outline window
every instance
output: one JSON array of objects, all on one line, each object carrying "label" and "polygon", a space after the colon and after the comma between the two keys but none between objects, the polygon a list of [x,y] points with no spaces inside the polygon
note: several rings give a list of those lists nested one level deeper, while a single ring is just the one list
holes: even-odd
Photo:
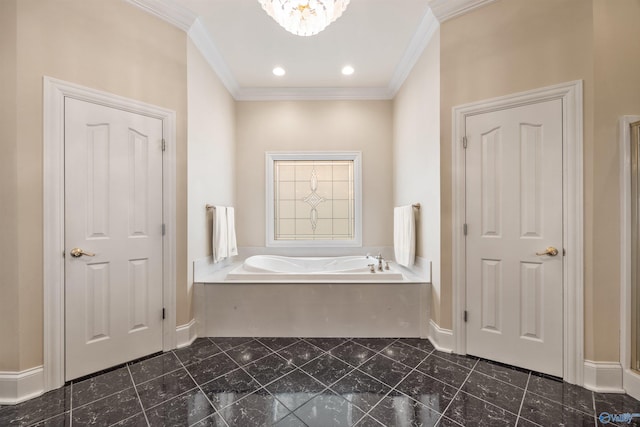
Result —
[{"label": "window", "polygon": [[361,152],[316,152],[312,153],[266,153],[267,189],[267,246],[361,246]]}]

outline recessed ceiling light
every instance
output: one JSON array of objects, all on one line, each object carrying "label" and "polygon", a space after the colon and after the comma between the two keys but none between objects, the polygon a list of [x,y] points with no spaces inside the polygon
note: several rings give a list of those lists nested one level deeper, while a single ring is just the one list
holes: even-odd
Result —
[{"label": "recessed ceiling light", "polygon": [[347,65],[342,68],[342,74],[348,76],[353,74],[355,70],[354,69],[352,66],[348,65]]},{"label": "recessed ceiling light", "polygon": [[286,73],[285,69],[281,67],[277,66],[279,67],[275,67],[272,71],[274,75],[279,76],[284,76]]}]

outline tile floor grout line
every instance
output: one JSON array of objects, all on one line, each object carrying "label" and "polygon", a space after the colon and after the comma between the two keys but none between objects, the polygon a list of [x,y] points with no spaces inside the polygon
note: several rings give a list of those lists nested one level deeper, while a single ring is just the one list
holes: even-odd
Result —
[{"label": "tile floor grout line", "polygon": [[[440,383],[453,388],[457,390],[456,386],[442,380],[436,377],[431,374],[424,372],[418,369],[418,366],[420,365],[427,359],[432,355],[430,353],[430,355],[424,358],[420,363],[415,369],[421,374],[430,378]],[[472,369],[460,365],[456,365],[467,370],[471,371]]]},{"label": "tile floor grout line", "polygon": [[77,407],[76,409],[81,409],[86,407],[87,406],[95,403],[110,397],[134,387],[135,386],[129,386],[117,391],[101,397],[91,401],[83,404]]},{"label": "tile floor grout line", "polygon": [[[178,349],[170,350],[178,360],[183,368],[193,365],[214,357],[219,354],[223,352],[223,350],[216,344],[212,342],[211,343],[220,351],[218,352],[210,355],[202,359],[194,361],[194,362],[187,363],[183,362],[180,358],[176,353],[176,351],[178,351],[182,349]],[[181,348],[185,348],[187,347],[183,347]]]},{"label": "tile floor grout line", "polygon": [[[567,409],[584,414],[585,415],[592,415],[582,409],[581,409],[571,406],[569,406],[564,403],[564,399],[560,402],[554,400],[548,397],[538,393],[533,392],[533,391],[528,390],[526,391],[530,393],[553,404],[555,404],[559,405],[563,408]],[[595,409],[593,411],[595,414]],[[581,387],[579,388],[583,388],[585,387]]]},{"label": "tile floor grout line", "polygon": [[[186,368],[186,367],[180,359],[180,363],[196,386],[196,387],[203,395],[207,401],[211,406],[214,410],[214,414],[212,414],[195,422],[197,423],[203,420],[208,418],[212,415],[218,414],[219,412],[215,406],[211,401],[207,395],[195,379],[191,374]],[[219,414],[220,418],[222,419],[224,424],[228,427],[230,427],[227,422],[221,414]],[[169,400],[172,400],[194,389],[191,389]],[[214,343],[212,344],[216,345],[219,349],[221,348]]]},{"label": "tile floor grout line", "polygon": [[592,406],[594,419],[594,423],[595,427],[599,426],[598,425],[598,415],[596,411],[595,394],[596,393],[592,391],[591,393],[592,401]]},{"label": "tile floor grout line", "polygon": [[70,396],[70,406],[69,411],[70,427],[73,427],[73,382],[71,382],[70,387],[70,392],[69,390]]},{"label": "tile floor grout line", "polygon": [[[471,369],[469,367],[454,361],[450,360],[445,357],[441,355],[436,354],[436,352],[440,352],[434,348],[431,352],[433,355],[439,359],[452,363],[456,365],[467,369]],[[472,356],[468,358],[471,360],[477,361],[481,359],[479,359],[474,356]],[[454,353],[444,353],[446,354],[453,355],[457,355]]]},{"label": "tile floor grout line", "polygon": [[[368,362],[381,352],[381,351],[388,346],[386,346],[381,349],[377,351],[369,347],[367,347],[358,343],[354,341],[353,340],[354,343],[363,347],[373,352],[373,354],[357,366],[355,368],[359,370],[359,368],[363,366],[364,364]],[[360,372],[362,372],[366,374],[366,372],[362,371]],[[347,363],[351,364],[348,362],[347,362]]]},{"label": "tile floor grout line", "polygon": [[355,344],[367,350],[372,351],[373,354],[358,365],[356,366],[352,364],[352,363],[337,356],[333,356],[353,367],[356,369],[363,365],[370,360],[376,355],[379,353],[368,347],[362,345],[354,341],[351,341]]},{"label": "tile floor grout line", "polygon": [[[383,423],[377,419],[377,418],[370,414],[380,403],[381,402],[390,395],[393,390],[394,392],[394,388],[391,388],[388,392],[384,394],[385,395],[368,410],[366,412],[365,410],[363,416],[354,424],[356,425],[362,421],[367,416],[373,419],[377,422],[383,425],[385,424]],[[357,408],[363,409],[355,404],[354,404]]]},{"label": "tile floor grout line", "polygon": [[527,379],[519,408],[517,415],[516,422],[516,426],[521,416],[522,406],[523,408],[525,398],[528,391],[528,388],[529,382],[531,378],[531,372],[530,372]]},{"label": "tile floor grout line", "polygon": [[179,361],[182,366],[181,369],[185,369],[189,374],[193,381],[199,386],[198,382],[195,379],[191,374],[187,368],[188,367],[205,361],[211,359],[216,356],[223,354],[229,358],[232,362],[236,364],[236,368],[210,379],[201,385],[205,385],[226,375],[234,371],[238,370],[241,366],[223,350],[218,346],[216,345],[220,351],[220,352],[197,361],[186,365],[178,358]]},{"label": "tile floor grout line", "polygon": [[[489,374],[476,370],[474,371],[479,374],[480,374],[489,378],[497,381],[503,384],[509,385],[523,390],[527,389],[515,384],[505,381],[499,378],[493,376]],[[527,375],[528,375],[528,379],[531,372],[532,371],[529,371]],[[482,360],[478,359],[478,362]],[[516,371],[519,372],[521,371]]]},{"label": "tile floor grout line", "polygon": [[478,363],[478,359],[473,367],[470,370],[465,379],[457,390],[453,397],[442,413],[440,420],[445,415],[460,392],[461,392],[462,388],[470,376],[474,371],[474,370]]},{"label": "tile floor grout line", "polygon": [[[396,388],[407,378],[414,372],[418,372],[420,374],[427,375],[417,369],[425,360],[430,357],[434,350],[432,350],[406,375],[393,387],[392,387],[388,393],[369,410],[366,414],[382,424],[384,424],[376,418],[369,414],[374,408],[380,404],[380,402],[395,390],[397,392],[407,396],[410,399],[419,403],[417,400]],[[440,413],[436,410],[426,405],[423,405],[441,415],[440,416],[437,422],[444,416],[444,412]],[[441,381],[440,381],[442,384],[449,385]],[[402,364],[404,363],[398,362]],[[434,377],[428,376],[432,378]]]},{"label": "tile floor grout line", "polygon": [[[295,338],[291,338],[298,340],[294,342],[284,346],[285,347],[280,348],[277,350],[272,349],[272,348],[260,340],[260,338],[256,338],[256,340],[273,352],[276,353],[297,343],[303,340],[299,337]],[[271,337],[261,337],[264,338],[273,338]],[[286,337],[284,338],[288,338],[290,337]]]},{"label": "tile floor grout line", "polygon": [[131,380],[133,384],[134,390],[136,394],[141,410],[147,423],[147,426],[151,426],[149,421],[143,404],[141,400],[140,395],[137,389],[137,386],[134,379],[128,364],[127,366],[127,370],[129,374]]},{"label": "tile floor grout line", "polygon": [[[135,385],[142,385],[154,380],[156,380],[161,377],[163,377],[166,375],[172,374],[177,371],[184,368],[185,367],[181,366],[171,371],[165,372],[163,371],[162,375],[159,375],[148,380],[142,381],[138,384],[136,384],[135,379],[133,382]],[[170,353],[174,356],[179,363],[180,359],[174,353],[173,355],[173,350],[171,350],[157,357],[160,357]],[[150,359],[143,360],[144,363],[148,360],[152,360],[156,358],[154,357]],[[133,374],[131,374],[131,378],[133,379]],[[131,370],[128,371],[131,373]],[[129,366],[131,365],[127,365],[127,367]],[[142,362],[137,362],[140,363]]]},{"label": "tile floor grout line", "polygon": [[[476,370],[475,372],[483,375],[500,382],[504,384],[511,385],[515,387],[525,391],[525,394],[530,393],[536,395],[536,396],[545,400],[561,406],[562,408],[581,413],[585,415],[589,416],[590,414],[580,409],[570,406],[568,406],[563,403],[557,402],[553,400],[546,396],[528,390],[528,385],[530,376],[534,375],[533,371],[529,371],[527,383],[527,388],[523,389],[517,385],[506,382],[487,374]],[[506,409],[487,401],[475,395],[471,394],[474,397],[482,401],[498,407],[508,412],[513,414],[513,412],[506,410]],[[533,422],[526,418],[524,419],[535,424],[538,423]],[[481,359],[478,359],[479,362]],[[595,406],[595,399],[594,404]]]},{"label": "tile floor grout line", "polygon": [[[277,354],[272,349],[260,342],[260,341],[256,340],[257,342],[268,350],[269,350],[269,353],[257,359],[251,361],[245,364],[246,365],[241,365],[230,356],[229,355],[226,350],[222,350],[223,354],[224,353],[240,367],[246,366],[259,361],[271,355]],[[233,350],[233,348],[232,349],[229,350]]]},{"label": "tile floor grout line", "polygon": [[[241,366],[232,358],[225,352],[227,351],[221,349],[224,354],[235,363],[238,367],[231,371],[226,374],[219,376],[204,384],[206,384],[224,376],[231,372],[234,372],[239,369],[248,374],[260,387],[253,392],[237,400],[231,404],[226,406],[220,409],[226,409],[234,404],[243,400],[260,389],[264,389],[268,393],[289,411],[289,413],[280,419],[278,422],[290,415],[295,415],[294,412],[296,410],[324,391],[323,390],[314,395],[308,400],[293,410],[289,409],[285,404],[266,388],[266,386],[271,384],[276,381],[296,371],[297,370],[303,373],[308,375],[313,378],[299,367],[291,362],[294,368],[294,369],[288,372],[277,379],[270,382],[267,385],[263,386],[250,374],[243,367],[248,365],[264,358],[272,354],[278,354],[275,352],[269,353],[269,354],[261,358]],[[260,343],[270,350],[272,350],[262,343]],[[281,356],[283,360],[288,361],[288,360]],[[319,382],[320,384],[324,386],[323,382]],[[325,386],[325,390],[327,389]]]},{"label": "tile floor grout line", "polygon": [[[266,388],[268,384],[269,385],[292,373],[299,369],[296,365],[292,364],[294,368],[290,371],[286,373],[264,385],[263,385],[249,372],[244,368],[247,366],[265,358],[272,355],[280,356],[284,361],[288,361],[285,359],[263,343],[257,339],[255,339],[272,352],[266,355],[261,358],[246,364],[242,366],[239,366],[239,370],[243,371],[247,375],[260,386],[252,392],[244,396],[223,408],[224,409],[244,399],[262,389],[270,395],[286,408],[290,412],[281,418],[278,422],[290,415],[294,413]],[[234,361],[238,366],[239,364],[235,360]],[[235,369],[231,372],[235,372],[237,369]]]},{"label": "tile floor grout line", "polygon": [[[272,381],[265,385],[263,385],[250,373],[243,367],[239,368],[248,375],[254,381],[260,386],[255,390],[239,399],[227,406],[227,407],[232,405],[240,401],[262,389],[264,389],[267,394],[271,395],[275,399],[282,404],[266,387],[268,385],[282,378],[290,373],[295,371],[295,369],[273,381]],[[294,413],[291,411],[281,419],[278,422],[283,419],[287,416]],[[289,409],[286,406],[284,407]]]},{"label": "tile floor grout line", "polygon": [[[517,414],[504,408],[503,407],[482,398],[471,393],[466,392],[461,389],[467,381],[470,376],[473,372],[482,373],[474,370],[475,364],[470,373],[460,387],[459,391],[463,393],[467,394],[472,397],[483,402],[499,409],[513,415],[517,417]],[[503,381],[499,381],[504,384],[510,384]],[[496,379],[494,378],[489,376],[489,378]],[[478,363],[480,360],[478,358]],[[523,388],[517,387],[518,388],[522,389]],[[458,394],[456,392],[456,397]],[[528,421],[530,420],[524,418]],[[533,423],[536,424],[538,423]]]},{"label": "tile floor grout line", "polygon": [[[263,385],[250,374],[245,368],[245,367],[261,360],[269,356],[273,355],[281,358],[283,361],[287,362],[289,361],[276,352],[271,349],[272,348],[267,347],[272,352],[267,355],[251,362],[243,366],[238,367],[245,372],[255,381],[260,385],[260,388],[258,389],[263,388],[268,391],[267,386],[281,379],[292,372],[301,369],[291,362],[291,366],[294,366],[292,370],[267,383]],[[217,376],[202,384],[202,385],[206,385],[213,381],[221,378],[231,372],[238,370],[237,368],[230,371],[225,374]],[[221,353],[216,353],[218,354],[225,353],[226,356],[238,365],[239,364],[228,355],[224,350],[220,349]]]},{"label": "tile floor grout line", "polygon": [[[293,415],[299,419],[294,412],[296,411],[306,404],[320,395],[324,392],[328,390],[334,392],[330,388],[326,386],[321,382],[311,375],[307,373],[298,367],[295,368],[295,369],[280,377],[280,379],[296,371],[296,370],[310,377],[316,381],[324,387],[321,391],[312,393],[311,392],[312,396],[301,404],[295,407],[295,409],[291,409],[286,405],[279,398],[266,388],[266,386],[260,387],[265,389],[268,393],[289,411],[289,413],[277,421],[280,422],[289,415]],[[275,380],[269,383],[270,384],[278,380]],[[303,424],[307,424],[303,422]]]},{"label": "tile floor grout line", "polygon": [[[415,371],[422,373],[419,371],[417,371],[417,367],[425,361],[429,357],[431,353],[430,353],[422,359],[414,368],[410,368],[411,370],[396,383],[395,386],[390,386],[376,378],[364,371],[360,371],[379,382],[391,388],[378,402],[376,402],[367,412],[366,410],[364,414],[356,423],[356,424],[360,422],[364,417],[368,416],[372,418],[379,423],[385,425],[376,418],[369,413],[378,406],[389,394],[395,390],[397,392],[407,396],[410,400],[418,401],[416,400],[397,389],[396,387],[401,383]],[[400,363],[405,366],[410,367],[402,363],[389,358],[391,360]],[[431,408],[426,405],[425,406],[437,412],[432,408]],[[384,346],[383,350],[388,347],[389,346]],[[388,357],[379,353],[384,357]],[[397,342],[397,340],[393,342]]]},{"label": "tile floor grout line", "polygon": [[[344,399],[345,401],[349,402],[349,401],[336,392],[329,386],[325,385],[325,383],[319,380],[312,375],[302,369],[303,367],[324,355],[329,355],[327,356],[333,357],[346,364],[352,368],[348,373],[342,376],[339,380],[331,384],[335,384],[349,374],[358,369],[348,362],[341,359],[335,356],[315,345],[307,341],[302,337],[299,342],[305,342],[321,350],[322,354],[321,354],[305,363],[299,366],[295,365],[292,361],[290,361],[283,356],[276,352],[276,354],[282,358],[286,361],[292,364],[296,368],[291,371],[285,374],[279,378],[270,382],[270,383],[262,387],[266,390],[266,391],[273,395],[270,391],[266,389],[267,385],[271,384],[280,379],[292,373],[297,370],[313,379],[323,386],[325,388],[323,390],[315,394],[309,399],[294,409],[290,410],[290,414],[294,415],[299,419],[294,412],[312,400],[317,397],[322,393],[328,390]],[[345,344],[350,341],[351,341],[360,346],[373,352],[372,356],[365,360],[360,366],[362,365],[379,353],[374,350],[360,344],[356,342],[349,338],[348,340],[334,347],[335,348]],[[290,409],[285,405],[275,396],[273,397],[286,407],[284,408]],[[366,375],[369,375],[365,372],[362,372]],[[396,339],[394,342],[398,340]],[[383,349],[387,347],[385,346]],[[303,422],[305,425],[307,424]]]},{"label": "tile floor grout line", "polygon": [[[316,338],[305,337],[307,338],[302,338],[301,340],[321,350],[326,353],[328,353],[335,348],[343,344],[344,343],[341,343],[329,349],[325,350],[324,348],[320,347],[319,346],[308,341],[308,339],[314,339]],[[332,339],[336,339],[334,338],[329,338]],[[347,342],[346,340],[343,342]]]},{"label": "tile floor grout line", "polygon": [[[328,356],[334,358],[340,362],[346,365],[350,370],[345,374],[344,374],[336,380],[331,383],[327,385],[325,382],[321,381],[313,375],[305,371],[301,368],[297,368],[300,370],[304,373],[310,376],[328,389],[330,389],[332,385],[333,385],[345,378],[348,375],[358,369],[328,353],[325,354]],[[336,392],[331,389],[331,391],[335,393]],[[311,360],[309,363],[312,362]],[[307,364],[303,365],[306,366]]]}]

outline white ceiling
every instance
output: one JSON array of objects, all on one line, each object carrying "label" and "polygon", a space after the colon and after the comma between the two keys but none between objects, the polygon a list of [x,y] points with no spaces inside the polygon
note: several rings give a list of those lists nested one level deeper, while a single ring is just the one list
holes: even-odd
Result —
[{"label": "white ceiling", "polygon": [[[342,16],[319,34],[309,37],[296,36],[287,32],[266,14],[257,0],[127,0],[132,3],[184,29],[236,99],[326,99],[330,98],[353,99],[391,99],[408,74],[439,24],[432,11],[442,20],[455,15],[456,10],[463,12],[493,0],[352,0]],[[352,76],[343,76],[340,69],[348,64],[356,68]],[[276,65],[285,68],[286,76],[275,77],[271,71]]]}]

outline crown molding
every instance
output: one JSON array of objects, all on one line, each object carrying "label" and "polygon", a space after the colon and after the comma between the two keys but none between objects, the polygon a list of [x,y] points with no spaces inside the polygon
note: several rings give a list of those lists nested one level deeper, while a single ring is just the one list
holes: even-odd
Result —
[{"label": "crown molding", "polygon": [[429,5],[434,15],[440,23],[453,18],[467,13],[475,9],[496,1],[494,0],[429,0]]},{"label": "crown molding", "polygon": [[389,91],[391,94],[392,99],[401,87],[420,57],[436,31],[439,27],[439,23],[435,16],[428,8],[419,26],[404,54],[396,68],[389,84]]},{"label": "crown molding", "polygon": [[187,32],[197,18],[197,14],[179,4],[173,0],[125,0],[126,2],[135,6]]},{"label": "crown molding", "polygon": [[123,0],[185,31],[194,44],[234,99],[238,101],[303,100],[388,100],[393,98],[406,79],[433,35],[442,21],[438,11],[444,10],[452,16],[451,9],[456,14],[464,13],[483,4],[495,0],[431,0],[430,6],[433,11],[427,10],[409,45],[395,70],[388,87],[360,88],[244,88],[240,87],[216,46],[205,26],[195,13],[180,5],[174,0]]},{"label": "crown molding", "polygon": [[193,23],[187,33],[189,37],[211,67],[226,88],[235,100],[237,98],[240,88],[238,84],[223,58],[206,28],[198,17]]},{"label": "crown molding", "polygon": [[326,100],[389,100],[393,98],[393,95],[388,88],[377,88],[373,87],[371,88],[241,88],[234,97],[236,101],[294,101],[311,100],[315,101]]}]

